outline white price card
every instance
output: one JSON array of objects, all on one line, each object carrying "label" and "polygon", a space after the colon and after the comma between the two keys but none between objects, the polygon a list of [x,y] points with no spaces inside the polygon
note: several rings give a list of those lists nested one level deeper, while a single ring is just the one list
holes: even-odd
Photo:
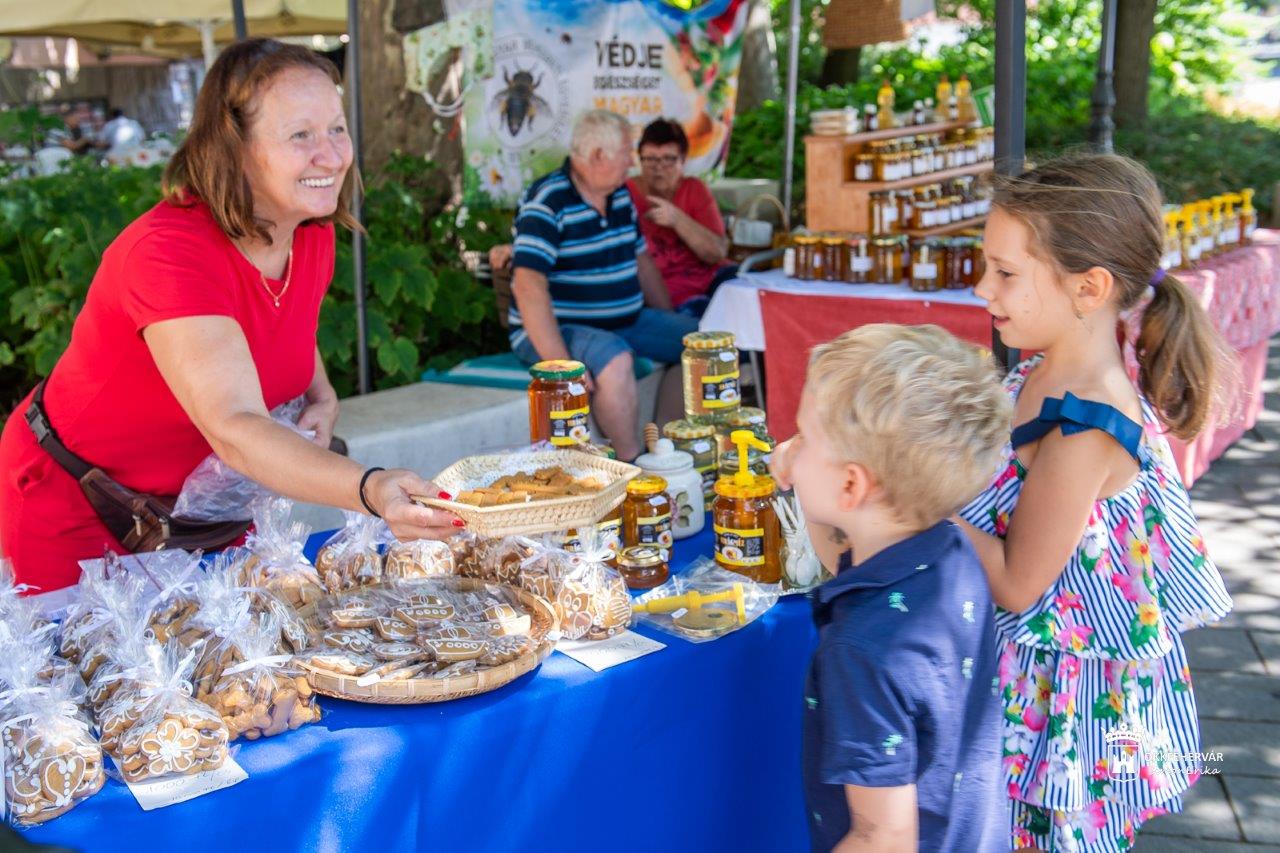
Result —
[{"label": "white price card", "polygon": [[597,641],[573,640],[560,640],[555,649],[597,672],[638,658],[665,648],[665,644],[631,631],[626,631],[609,638]]},{"label": "white price card", "polygon": [[145,812],[186,801],[239,783],[248,778],[247,772],[229,755],[223,765],[216,769],[189,775],[171,776],[153,780],[125,782]]}]

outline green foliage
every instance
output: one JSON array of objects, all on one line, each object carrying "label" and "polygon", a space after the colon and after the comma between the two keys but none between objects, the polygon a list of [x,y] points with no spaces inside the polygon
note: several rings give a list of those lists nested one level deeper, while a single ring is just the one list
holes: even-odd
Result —
[{"label": "green foliage", "polygon": [[46,376],[69,341],[71,328],[106,247],[125,226],[159,200],[159,166],[146,169],[107,169],[77,158],[63,174],[0,183],[0,305],[9,306],[0,315],[0,403],[6,411],[41,377]]},{"label": "green foliage", "polygon": [[44,115],[37,106],[25,106],[0,110],[0,147],[5,146],[21,145],[34,152],[39,146],[40,142],[48,132],[65,126],[63,120],[55,115]]},{"label": "green foliage", "polygon": [[[1266,187],[1277,177],[1280,142],[1276,127],[1261,122],[1231,120],[1212,114],[1198,99],[1234,80],[1240,60],[1241,31],[1226,23],[1241,6],[1239,0],[1161,0],[1156,13],[1156,35],[1151,44],[1151,100],[1154,133],[1120,133],[1116,145],[1147,163],[1162,181],[1169,198],[1175,201],[1247,186]],[[976,89],[992,83],[994,73],[994,0],[938,0],[939,15],[955,18],[963,5],[966,23],[960,43],[941,47],[928,56],[919,41],[863,48],[858,83],[822,88],[815,85],[822,66],[821,40],[809,22],[822,11],[822,0],[803,0],[804,22],[797,114],[797,140],[794,178],[797,198],[802,205],[804,190],[804,145],[811,110],[873,104],[881,79],[891,80],[900,112],[915,100],[931,97],[942,72],[954,80],[965,72]],[[1102,0],[1044,0],[1027,14],[1027,149],[1036,154],[1086,143],[1100,37]],[[741,177],[782,176],[785,104],[768,102],[735,118],[726,174]],[[774,0],[775,26],[779,28],[779,59],[785,64],[783,45],[788,0]],[[1265,207],[1269,202],[1261,191],[1257,200]]]},{"label": "green foliage", "polygon": [[[366,249],[367,311],[374,383],[380,388],[416,381],[425,367],[445,368],[471,355],[501,350],[507,345],[497,321],[492,293],[466,271],[462,253],[509,239],[510,213],[476,213],[444,206],[448,182],[435,179],[435,167],[417,158],[399,157],[370,183],[364,209],[368,230]],[[105,168],[77,159],[66,173],[0,183],[0,303],[9,309],[0,313],[0,404],[6,412],[41,377],[47,375],[68,343],[72,326],[104,251],[121,230],[160,199],[160,168]],[[318,340],[331,380],[343,396],[356,390],[356,328],[351,235],[340,231],[334,279],[321,311]]]},{"label": "green foliage", "polygon": [[[465,267],[463,251],[485,251],[496,243],[509,241],[510,213],[445,206],[448,182],[436,180],[436,167],[419,158],[397,155],[368,189],[363,210],[367,227],[366,270],[368,337],[375,387],[385,388],[416,381],[425,368],[445,369],[470,356],[502,350],[507,344],[497,320],[493,291],[480,285]],[[322,308],[317,338],[331,380],[340,395],[352,394],[358,386],[355,306],[351,236],[343,235],[338,246],[334,280]]]}]

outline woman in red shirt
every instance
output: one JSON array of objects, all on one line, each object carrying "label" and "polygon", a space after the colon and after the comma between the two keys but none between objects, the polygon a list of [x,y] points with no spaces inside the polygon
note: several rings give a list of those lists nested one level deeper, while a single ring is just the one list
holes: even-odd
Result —
[{"label": "woman in red shirt", "polygon": [[680,123],[660,117],[645,127],[638,145],[641,173],[627,183],[650,254],[661,272],[676,310],[698,317],[703,313],[716,286],[734,275],[737,266],[725,265],[728,247],[724,223],[712,193],[700,179],[684,175],[683,169],[689,146],[687,137]]},{"label": "woman in red shirt", "polygon": [[[330,62],[302,47],[256,38],[224,50],[200,90],[190,132],[165,173],[166,199],[128,226],[105,251],[66,350],[45,382],[44,403],[49,422],[69,450],[126,487],[156,495],[177,495],[186,477],[212,451],[231,467],[274,491],[299,500],[379,513],[400,538],[444,538],[462,524],[454,516],[414,505],[407,494],[439,492],[409,470],[373,471],[327,450],[339,407],[316,348],[317,315],[334,270],[335,223],[357,228],[347,208],[355,177],[336,70]],[[78,560],[101,556],[105,548],[125,550],[96,515],[77,482],[38,442],[25,418],[30,394],[6,423],[0,442],[0,551],[12,561],[17,581],[48,591],[78,581]],[[314,444],[270,420],[269,410],[305,392],[307,403],[298,426],[316,431]]]}]

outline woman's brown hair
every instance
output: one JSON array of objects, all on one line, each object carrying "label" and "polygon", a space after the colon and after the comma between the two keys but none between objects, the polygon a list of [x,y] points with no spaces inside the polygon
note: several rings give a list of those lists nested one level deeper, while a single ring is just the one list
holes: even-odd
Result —
[{"label": "woman's brown hair", "polygon": [[1072,154],[1048,162],[1016,177],[997,177],[993,204],[1027,224],[1033,235],[1032,251],[1065,274],[1081,274],[1093,268],[1105,269],[1114,279],[1118,307],[1122,312],[1136,306],[1154,281],[1154,294],[1143,312],[1136,346],[1140,388],[1173,434],[1185,440],[1201,431],[1220,397],[1220,380],[1231,358],[1204,310],[1187,287],[1169,273],[1159,277],[1164,235],[1160,194],[1154,178],[1142,164],[1122,156],[1103,154]]},{"label": "woman's brown hair", "polygon": [[[232,239],[255,237],[271,243],[268,224],[255,216],[253,198],[243,165],[243,152],[247,144],[255,99],[279,73],[292,68],[315,69],[325,74],[338,86],[342,79],[331,61],[304,47],[258,37],[233,44],[223,51],[210,69],[196,99],[192,124],[186,137],[166,167],[162,189],[170,204],[189,204],[193,196],[207,204],[218,226]],[[352,230],[360,226],[350,212],[350,199],[359,177],[354,163],[345,177],[334,214],[316,221],[335,222]]]}]

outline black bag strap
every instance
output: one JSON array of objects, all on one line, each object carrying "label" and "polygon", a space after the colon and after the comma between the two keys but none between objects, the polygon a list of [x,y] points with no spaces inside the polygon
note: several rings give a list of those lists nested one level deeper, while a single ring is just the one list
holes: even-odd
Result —
[{"label": "black bag strap", "polygon": [[36,386],[32,400],[25,413],[25,417],[40,446],[69,473],[79,482],[94,467],[69,449],[57,434],[50,421],[44,406],[45,378]]}]

